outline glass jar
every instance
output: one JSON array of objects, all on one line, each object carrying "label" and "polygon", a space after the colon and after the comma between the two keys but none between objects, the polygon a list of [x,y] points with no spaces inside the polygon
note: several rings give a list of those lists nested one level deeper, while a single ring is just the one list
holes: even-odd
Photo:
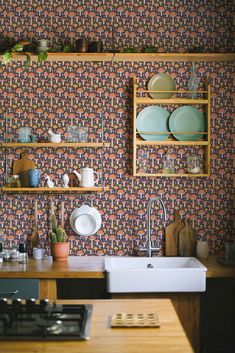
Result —
[{"label": "glass jar", "polygon": [[7,180],[6,186],[12,188],[16,187],[15,188],[21,187],[21,183],[20,180],[19,175],[12,175],[14,176],[10,176]]},{"label": "glass jar", "polygon": [[200,173],[201,170],[200,165],[200,157],[196,155],[192,154],[190,154],[187,158],[187,167],[188,173],[192,174],[196,174]]},{"label": "glass jar", "polygon": [[170,153],[167,153],[163,158],[163,174],[175,174],[175,171],[174,160],[171,156]]},{"label": "glass jar", "polygon": [[143,173],[147,172],[149,160],[149,152],[145,150],[141,150],[141,149],[137,151],[137,172],[139,173]]}]

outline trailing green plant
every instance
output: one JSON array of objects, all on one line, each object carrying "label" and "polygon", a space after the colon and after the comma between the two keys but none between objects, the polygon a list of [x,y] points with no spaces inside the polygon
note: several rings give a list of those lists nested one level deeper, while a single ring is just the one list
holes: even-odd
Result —
[{"label": "trailing green plant", "polygon": [[48,53],[45,51],[40,51],[38,54],[38,61],[42,63],[42,62],[46,61],[47,57],[48,57]]},{"label": "trailing green plant", "polygon": [[58,226],[58,223],[55,214],[52,214],[51,219],[51,229],[50,229],[48,234],[51,242],[53,243],[57,243],[66,242],[67,240],[67,235],[64,229],[60,226]]},{"label": "trailing green plant", "polygon": [[152,45],[151,46],[147,46],[149,47],[144,48],[144,52],[147,53],[156,53],[157,51],[157,47],[156,47]]},{"label": "trailing green plant", "polygon": [[11,61],[13,56],[12,57],[12,53],[22,52],[24,47],[22,44],[16,43],[18,44],[16,44],[11,48],[5,51],[4,52],[2,56],[2,62],[3,64],[7,64]]}]

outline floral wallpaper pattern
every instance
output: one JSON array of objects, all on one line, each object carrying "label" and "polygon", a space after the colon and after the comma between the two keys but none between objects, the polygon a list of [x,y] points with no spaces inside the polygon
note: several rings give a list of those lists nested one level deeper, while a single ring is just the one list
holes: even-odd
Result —
[{"label": "floral wallpaper pattern", "polygon": [[[150,198],[159,195],[165,202],[168,213],[168,222],[172,220],[173,209],[179,209],[182,218],[189,219],[198,236],[210,240],[210,253],[222,253],[223,241],[232,235],[232,126],[234,73],[232,63],[195,63],[200,86],[207,77],[212,85],[211,116],[211,176],[202,178],[132,177],[132,76],[136,74],[140,87],[145,87],[150,77],[159,72],[166,72],[174,78],[178,88],[186,88],[192,65],[187,62],[58,62],[34,63],[26,69],[22,62],[14,62],[6,66],[0,65],[0,125],[2,140],[7,136],[8,141],[16,141],[19,126],[29,126],[40,141],[46,140],[48,128],[52,127],[66,139],[66,128],[75,123],[89,128],[89,141],[101,141],[102,137],[111,145],[102,149],[87,148],[29,149],[29,157],[33,159],[42,173],[42,186],[47,172],[60,187],[62,174],[86,166],[93,167],[100,175],[100,185],[110,186],[110,190],[96,194],[35,195],[0,193],[0,236],[7,246],[15,246],[33,232],[33,205],[36,198],[39,204],[39,232],[42,241],[47,245],[48,218],[51,200],[55,202],[58,216],[61,201],[65,200],[66,218],[66,227],[71,244],[71,255],[131,255],[146,242],[146,207]],[[232,7],[229,1],[195,1],[190,4],[186,1],[172,1],[170,5],[165,0],[148,2],[144,0],[119,2],[107,1],[17,1],[9,0],[0,3],[0,9],[3,16],[0,23],[1,37],[22,38],[49,38],[52,43],[73,42],[83,34],[91,39],[102,38],[106,51],[131,46],[138,48],[152,44],[157,45],[160,51],[187,51],[194,46],[201,45],[205,51],[231,51],[232,41],[232,29],[230,15]],[[102,228],[94,235],[89,237],[77,236],[70,227],[69,217],[74,208],[84,203],[95,206],[102,213]],[[18,159],[22,150],[18,149],[0,150],[0,170],[1,184],[5,185],[5,164],[10,174],[13,160]],[[161,211],[156,207],[152,220],[153,229],[152,238],[155,242],[159,237],[164,245],[164,237]],[[150,149],[150,165],[160,159],[166,150]],[[175,149],[177,159],[184,167],[187,151]]]}]

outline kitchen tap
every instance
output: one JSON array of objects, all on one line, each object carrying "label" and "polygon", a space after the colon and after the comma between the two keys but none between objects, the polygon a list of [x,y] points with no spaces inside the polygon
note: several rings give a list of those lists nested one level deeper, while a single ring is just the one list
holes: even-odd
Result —
[{"label": "kitchen tap", "polygon": [[151,211],[153,203],[157,201],[160,205],[162,209],[164,218],[164,228],[167,217],[167,215],[165,205],[161,198],[157,197],[154,198],[153,198],[148,202],[147,211],[147,248],[142,248],[138,250],[147,252],[147,256],[150,257],[152,257],[152,252],[154,251],[159,252],[161,248],[158,241],[158,246],[156,247],[152,247],[151,238]]}]

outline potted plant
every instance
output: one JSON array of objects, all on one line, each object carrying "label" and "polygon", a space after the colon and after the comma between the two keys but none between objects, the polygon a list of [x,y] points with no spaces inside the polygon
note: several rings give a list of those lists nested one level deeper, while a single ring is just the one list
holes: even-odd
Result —
[{"label": "potted plant", "polygon": [[51,228],[53,228],[49,230],[49,235],[51,247],[51,254],[53,258],[54,261],[60,261],[58,262],[67,261],[68,256],[69,254],[69,241],[67,240],[67,236],[65,231],[62,227],[58,225],[55,214],[52,214],[51,219]]}]

